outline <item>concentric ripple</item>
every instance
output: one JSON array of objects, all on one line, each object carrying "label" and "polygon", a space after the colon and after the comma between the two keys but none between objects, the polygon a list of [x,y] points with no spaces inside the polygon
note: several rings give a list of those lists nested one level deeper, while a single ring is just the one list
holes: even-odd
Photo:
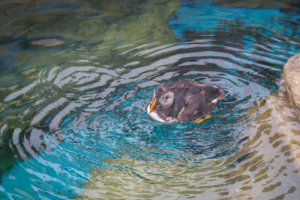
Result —
[{"label": "concentric ripple", "polygon": [[[282,115],[289,116],[291,130],[296,135],[300,133],[297,129],[299,124],[292,114],[282,90],[277,96],[271,95],[279,90],[282,68],[288,58],[299,50],[299,42],[285,31],[285,37],[279,37],[281,28],[267,30],[261,28],[270,22],[259,17],[270,19],[273,15],[268,16],[264,10],[252,9],[258,21],[253,20],[236,23],[237,17],[248,13],[243,9],[233,9],[240,14],[231,14],[232,10],[228,8],[214,7],[212,3],[192,3],[182,2],[180,8],[170,18],[170,26],[177,38],[177,43],[164,43],[160,41],[143,40],[116,50],[96,44],[94,47],[77,49],[68,53],[73,55],[71,60],[66,60],[64,56],[59,55],[45,67],[26,72],[32,78],[17,86],[4,89],[3,107],[0,111],[2,115],[13,115],[19,117],[22,128],[10,129],[3,125],[3,129],[7,129],[2,150],[7,165],[1,179],[0,196],[13,199],[19,197],[31,199],[56,198],[60,199],[81,198],[155,198],[175,198],[202,197],[214,199],[221,199],[237,197],[257,197],[264,199],[290,195],[299,195],[299,179],[292,176],[296,170],[294,154],[287,151],[300,145],[296,141],[289,146],[284,138],[277,144],[277,138],[284,137],[277,129],[278,125],[269,113],[281,106],[287,111]],[[226,93],[225,97],[211,113],[213,117],[199,124],[188,122],[184,123],[164,124],[154,121],[146,112],[155,86],[179,79],[185,79],[208,85],[219,85]],[[197,20],[204,20],[203,15],[211,27],[207,28]],[[219,16],[228,16],[228,24],[219,21]],[[103,49],[111,51],[109,58],[102,56]],[[281,14],[282,19],[288,16],[275,9],[275,15]],[[213,8],[219,10],[214,13],[208,13]],[[202,7],[202,15],[198,15],[199,7]],[[5,118],[7,123],[13,119]],[[266,157],[262,151],[268,151]],[[285,38],[289,39],[289,47]]]}]

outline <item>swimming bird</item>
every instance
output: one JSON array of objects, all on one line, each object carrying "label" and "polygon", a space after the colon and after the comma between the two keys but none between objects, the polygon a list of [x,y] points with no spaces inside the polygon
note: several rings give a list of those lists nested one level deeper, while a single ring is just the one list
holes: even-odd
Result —
[{"label": "swimming bird", "polygon": [[163,122],[175,122],[180,121],[184,122],[189,121],[199,123],[211,117],[209,114],[212,109],[216,107],[220,99],[225,99],[225,93],[222,88],[216,85],[208,86],[203,84],[199,84],[188,80],[178,80],[173,82],[172,82],[156,87],[153,94],[152,102],[148,105],[147,112],[151,117],[158,121]]}]

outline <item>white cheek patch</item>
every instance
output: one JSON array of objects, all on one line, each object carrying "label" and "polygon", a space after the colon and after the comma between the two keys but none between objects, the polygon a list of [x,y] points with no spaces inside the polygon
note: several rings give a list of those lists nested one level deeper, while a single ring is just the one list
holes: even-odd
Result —
[{"label": "white cheek patch", "polygon": [[211,102],[215,103],[219,100],[217,99],[212,100]]}]

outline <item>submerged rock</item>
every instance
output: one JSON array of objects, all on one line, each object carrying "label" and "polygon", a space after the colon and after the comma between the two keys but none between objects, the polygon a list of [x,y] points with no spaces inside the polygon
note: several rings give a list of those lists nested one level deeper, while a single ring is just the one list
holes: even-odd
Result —
[{"label": "submerged rock", "polygon": [[284,80],[286,89],[290,100],[298,116],[300,115],[300,54],[297,54],[289,59],[287,63],[286,63],[284,67],[284,71],[282,75],[282,80]]}]

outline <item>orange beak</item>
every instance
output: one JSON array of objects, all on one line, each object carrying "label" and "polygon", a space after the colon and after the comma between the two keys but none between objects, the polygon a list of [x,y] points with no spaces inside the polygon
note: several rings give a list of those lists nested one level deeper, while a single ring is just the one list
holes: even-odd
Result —
[{"label": "orange beak", "polygon": [[150,108],[149,114],[155,109],[156,105],[156,100],[155,98]]}]

